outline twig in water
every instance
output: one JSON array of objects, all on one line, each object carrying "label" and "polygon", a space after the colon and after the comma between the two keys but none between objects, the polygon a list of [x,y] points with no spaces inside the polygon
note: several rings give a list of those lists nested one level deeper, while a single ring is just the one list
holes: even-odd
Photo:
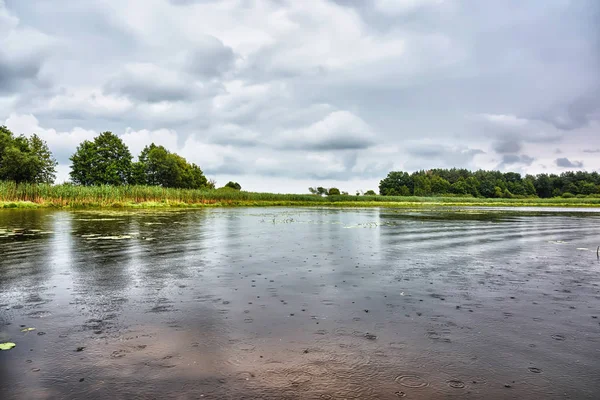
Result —
[{"label": "twig in water", "polygon": [[597,251],[597,257],[600,261],[600,246],[598,246]]}]

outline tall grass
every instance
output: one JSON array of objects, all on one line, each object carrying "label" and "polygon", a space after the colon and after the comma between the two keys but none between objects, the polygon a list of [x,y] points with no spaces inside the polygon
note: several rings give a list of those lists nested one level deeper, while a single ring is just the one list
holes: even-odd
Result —
[{"label": "tall grass", "polygon": [[285,194],[259,193],[231,190],[199,190],[166,188],[154,186],[96,186],[88,187],[65,184],[58,185],[0,182],[0,201],[5,207],[10,206],[16,207],[21,205],[55,207],[119,207],[142,206],[209,206],[290,205],[383,206],[422,206],[426,205],[475,206],[600,206],[600,198],[500,199],[441,197],[362,196],[340,195],[324,197],[307,194]]}]

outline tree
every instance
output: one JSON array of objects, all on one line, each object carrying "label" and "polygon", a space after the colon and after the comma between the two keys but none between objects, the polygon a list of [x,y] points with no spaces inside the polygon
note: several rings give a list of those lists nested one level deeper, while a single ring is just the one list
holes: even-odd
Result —
[{"label": "tree", "polygon": [[[4,156],[6,149],[10,146],[11,146],[14,140],[14,136],[12,132],[5,126],[0,126],[0,162],[1,162]],[[0,167],[2,166],[0,163]]]},{"label": "tree", "polygon": [[536,196],[537,194],[536,189],[534,183],[535,179],[533,176],[529,175],[523,180],[523,184],[525,192],[527,196]]},{"label": "tree", "polygon": [[70,175],[73,182],[82,185],[99,185],[103,184],[112,185],[120,185],[132,183],[132,156],[127,147],[120,138],[110,132],[103,132],[92,141],[84,141],[78,146],[76,151],[70,158],[72,163]]},{"label": "tree", "polygon": [[380,181],[379,187],[379,191],[381,195],[399,195],[401,192],[401,187],[406,186],[412,194],[414,186],[413,178],[407,172],[397,171],[393,171],[388,174],[386,178]]},{"label": "tree", "polygon": [[547,174],[539,174],[536,178],[534,185],[538,196],[542,198],[548,198],[552,197],[552,190],[553,192],[552,182]]},{"label": "tree", "polygon": [[376,195],[375,191],[371,190],[369,190],[365,192],[364,195],[367,196],[374,196]]},{"label": "tree", "polygon": [[34,176],[33,182],[40,183],[53,183],[56,177],[56,167],[58,164],[56,160],[53,156],[46,142],[40,138],[36,133],[29,140],[29,145],[32,155],[39,160],[38,168]]},{"label": "tree", "polygon": [[138,184],[176,188],[198,189],[211,187],[208,181],[199,167],[195,164],[186,162],[186,159],[174,153],[169,152],[164,146],[157,146],[153,143],[144,148],[138,157],[138,161],[132,165],[132,181]]},{"label": "tree", "polygon": [[325,195],[329,192],[328,191],[326,188],[322,187],[317,187],[317,192],[320,196]]},{"label": "tree", "polygon": [[430,196],[432,193],[431,183],[429,177],[423,174],[420,174],[413,177],[414,185],[414,196]]},{"label": "tree", "polygon": [[439,176],[433,176],[430,178],[431,186],[431,192],[434,194],[442,195],[443,194],[449,193],[451,188],[451,184],[445,179]]},{"label": "tree", "polygon": [[318,194],[318,193],[317,189],[313,187],[309,187],[308,189],[310,193],[314,195]]},{"label": "tree", "polygon": [[230,181],[224,186],[226,187],[237,190],[241,190],[241,185],[239,183],[231,181]]},{"label": "tree", "polygon": [[598,193],[597,188],[595,184],[591,182],[582,182],[579,189],[579,193],[587,195],[594,194]]},{"label": "tree", "polygon": [[35,134],[29,138],[22,136],[14,137],[14,134],[3,125],[0,129],[0,179],[14,181],[18,183],[22,182],[39,183],[52,183],[55,179],[57,163],[49,149],[45,141]]},{"label": "tree", "polygon": [[327,193],[327,195],[331,196],[332,195],[339,195],[341,194],[339,189],[337,188],[330,188]]},{"label": "tree", "polygon": [[459,195],[467,195],[468,191],[468,187],[465,180],[461,178],[459,180],[452,184],[450,189],[451,193]]}]

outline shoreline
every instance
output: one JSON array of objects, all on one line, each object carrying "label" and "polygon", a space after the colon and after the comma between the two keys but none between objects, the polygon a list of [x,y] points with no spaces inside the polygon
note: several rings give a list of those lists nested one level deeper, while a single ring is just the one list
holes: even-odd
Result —
[{"label": "shoreline", "polygon": [[350,208],[401,208],[405,209],[418,208],[439,208],[462,207],[470,208],[481,207],[501,207],[514,208],[521,207],[544,208],[600,208],[600,202],[585,202],[592,199],[581,199],[577,202],[571,201],[560,202],[553,199],[537,199],[526,201],[528,199],[505,199],[505,201],[478,201],[456,198],[451,201],[449,197],[448,200],[440,201],[335,201],[273,201],[261,200],[253,201],[233,200],[202,202],[182,202],[165,200],[161,202],[107,202],[103,203],[74,201],[61,203],[49,201],[36,202],[19,200],[15,201],[0,201],[0,210],[21,209],[152,209],[179,208],[226,208],[249,207],[295,207]]}]

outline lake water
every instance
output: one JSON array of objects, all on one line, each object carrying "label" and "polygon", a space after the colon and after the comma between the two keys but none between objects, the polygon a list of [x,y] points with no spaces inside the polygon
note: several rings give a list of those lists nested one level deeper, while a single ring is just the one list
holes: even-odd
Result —
[{"label": "lake water", "polygon": [[0,399],[12,399],[448,399],[599,399],[600,395],[600,265],[595,251],[600,242],[600,210],[526,211],[486,210],[300,209],[224,209],[151,211],[0,211],[0,342],[14,341],[16,348],[0,352]]}]

